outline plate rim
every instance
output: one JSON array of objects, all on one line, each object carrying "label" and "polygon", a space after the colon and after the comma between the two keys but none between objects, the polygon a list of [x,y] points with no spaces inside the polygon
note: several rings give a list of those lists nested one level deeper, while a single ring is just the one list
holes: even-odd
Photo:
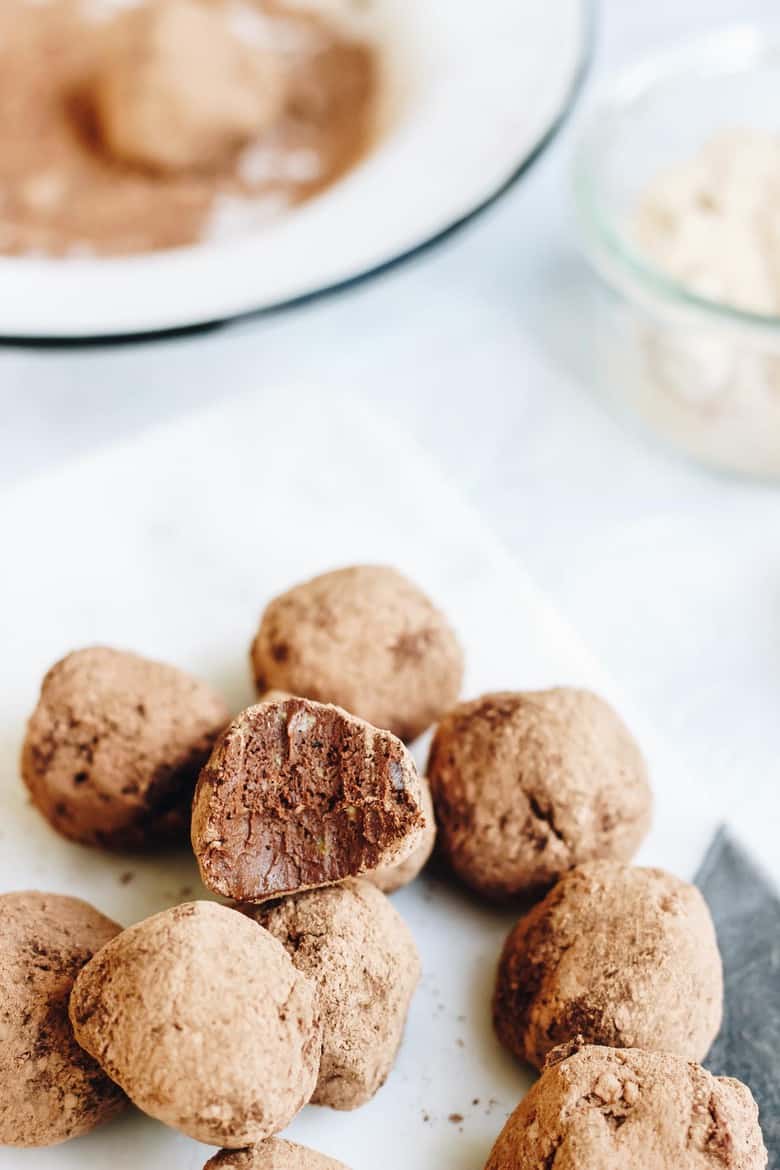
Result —
[{"label": "plate rim", "polygon": [[503,182],[470,209],[436,232],[401,252],[348,277],[279,301],[208,320],[151,330],[123,331],[116,333],[54,334],[0,334],[0,346],[29,349],[60,349],[141,344],[168,341],[214,331],[254,319],[281,313],[346,292],[424,256],[476,221],[516,186],[547,151],[569,120],[577,106],[593,66],[599,17],[599,0],[580,0],[583,28],[579,56],[568,88],[556,116]]}]

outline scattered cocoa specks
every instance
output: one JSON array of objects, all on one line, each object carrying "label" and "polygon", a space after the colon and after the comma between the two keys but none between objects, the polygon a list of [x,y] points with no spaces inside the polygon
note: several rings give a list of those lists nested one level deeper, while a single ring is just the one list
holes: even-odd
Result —
[{"label": "scattered cocoa specks", "polygon": [[193,892],[193,887],[189,885],[183,885],[179,891],[179,896],[182,898],[188,898],[192,896]]},{"label": "scattered cocoa specks", "polygon": [[454,1124],[461,1124],[464,1120],[463,1114],[457,1113],[451,1113],[448,1117],[448,1121]]},{"label": "scattered cocoa specks", "polygon": [[422,1114],[422,1118],[423,1122],[427,1124],[430,1123],[431,1119],[430,1115],[427,1111],[423,1110]]},{"label": "scattered cocoa specks", "polygon": [[119,875],[118,882],[123,886],[130,884],[133,880],[135,875],[133,871],[125,871]]},{"label": "scattered cocoa specks", "polygon": [[472,1106],[477,1107],[480,1103],[480,1099],[475,1097],[472,1101]]},{"label": "scattered cocoa specks", "polygon": [[464,1040],[460,1037],[459,1037],[457,1038],[456,1039],[456,1045],[462,1049],[465,1045]]}]

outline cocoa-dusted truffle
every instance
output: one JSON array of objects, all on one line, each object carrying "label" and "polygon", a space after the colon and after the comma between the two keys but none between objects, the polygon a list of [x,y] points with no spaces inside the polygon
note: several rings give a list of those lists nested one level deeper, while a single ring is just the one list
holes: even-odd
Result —
[{"label": "cocoa-dusted truffle", "polygon": [[127,929],[99,952],[77,977],[70,1002],[70,1015],[77,1040],[142,1110],[197,1140],[236,1149],[256,1143],[284,1128],[310,1097],[317,1080],[322,1039],[315,985],[294,967],[283,947],[256,923],[234,910],[210,902],[194,902],[171,908]]},{"label": "cocoa-dusted truffle", "polygon": [[722,968],[712,919],[697,888],[658,869],[638,869],[614,862],[591,862],[566,874],[545,899],[518,922],[506,941],[499,967],[494,1002],[495,1023],[500,1039],[514,1054],[540,1067],[551,1048],[580,1036],[587,1043],[673,1052],[689,1060],[702,1060],[720,1028],[723,992]]},{"label": "cocoa-dusted truffle", "polygon": [[222,1150],[206,1163],[204,1170],[348,1170],[342,1163],[306,1147],[281,1139],[274,1138],[248,1149],[238,1151]]},{"label": "cocoa-dusted truffle", "polygon": [[327,573],[293,588],[267,605],[251,654],[258,691],[277,688],[323,702],[334,703],[405,740],[413,739],[439,718],[458,697],[463,671],[462,653],[452,628],[426,595],[396,570],[381,566],[358,566]]},{"label": "cocoa-dusted truffle", "polygon": [[367,881],[351,880],[337,886],[298,895],[269,908],[255,909],[256,918],[287,948],[295,965],[318,983],[323,1022],[323,1046],[319,1078],[312,1102],[341,1110],[353,1110],[368,1101],[387,1079],[400,1045],[409,1005],[421,973],[416,945],[405,923],[387,898]]},{"label": "cocoa-dusted truffle", "polygon": [[259,902],[266,898],[328,884],[401,859],[419,844],[423,826],[420,779],[411,756],[400,741],[337,708],[294,698],[257,704],[243,712],[227,728],[200,776],[193,805],[192,842],[204,883],[214,891],[242,902]]},{"label": "cocoa-dusted truffle", "polygon": [[86,1133],[120,1112],[127,1104],[125,1096],[75,1040],[68,1017],[68,1001],[75,976],[94,953],[122,929],[80,899],[38,892],[17,892],[0,895],[0,1102],[0,1145],[34,1147],[54,1145]]},{"label": "cocoa-dusted truffle", "polygon": [[104,146],[120,160],[158,171],[219,167],[250,138],[269,128],[281,112],[284,97],[281,71],[275,59],[240,40],[233,31],[226,8],[198,0],[158,0],[123,13],[107,34],[102,62],[92,85],[92,101]]},{"label": "cocoa-dusted truffle", "polygon": [[456,707],[439,725],[431,747],[428,770],[436,812],[440,846],[459,879],[483,895],[497,898],[544,891],[572,866],[596,858],[631,859],[650,824],[651,796],[642,755],[627,729],[609,705],[593,693],[568,687],[538,692],[489,694]]},{"label": "cocoa-dusted truffle", "polygon": [[36,806],[59,832],[74,840],[106,847],[142,849],[174,837],[185,840],[192,794],[198,773],[230,715],[221,698],[203,683],[173,667],[128,652],[102,647],[74,651],[51,668],[44,679],[38,704],[29,721],[22,756],[22,775]]},{"label": "cocoa-dusted truffle", "polygon": [[735,1170],[764,1170],[768,1162],[758,1121],[758,1110],[748,1088],[735,1079],[714,1077],[707,1071],[674,1055],[597,1047],[584,1047],[571,1053],[565,1049],[553,1054],[545,1072],[507,1122],[487,1162],[486,1170],[598,1170]]},{"label": "cocoa-dusted truffle", "polygon": [[401,860],[366,873],[365,878],[386,894],[390,894],[414,881],[428,862],[434,849],[436,836],[436,825],[429,783],[425,777],[421,777],[421,807],[425,821],[425,825],[419,845],[414,850]]}]

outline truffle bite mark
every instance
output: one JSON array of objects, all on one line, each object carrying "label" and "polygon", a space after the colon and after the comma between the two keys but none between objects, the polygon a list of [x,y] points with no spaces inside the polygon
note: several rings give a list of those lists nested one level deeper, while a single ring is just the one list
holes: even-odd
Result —
[{"label": "truffle bite mark", "polygon": [[229,725],[200,776],[193,805],[192,840],[204,883],[212,890],[242,902],[254,902],[304,889],[330,884],[401,859],[418,845],[424,827],[420,780],[411,756],[399,740],[338,708],[295,698],[251,706]]}]

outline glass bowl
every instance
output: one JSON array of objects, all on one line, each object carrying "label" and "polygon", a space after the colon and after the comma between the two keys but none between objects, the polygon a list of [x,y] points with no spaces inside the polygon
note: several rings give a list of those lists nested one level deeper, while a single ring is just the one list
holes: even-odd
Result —
[{"label": "glass bowl", "polygon": [[632,240],[631,224],[641,196],[658,173],[694,157],[708,141],[726,129],[747,129],[780,133],[780,39],[754,27],[742,26],[721,31],[694,45],[665,54],[626,71],[599,93],[585,123],[574,155],[574,194],[583,247],[608,288],[608,296],[597,298],[594,337],[599,375],[613,398],[628,406],[674,446],[716,467],[764,477],[780,477],[780,317],[740,310],[691,291],[654,266]]}]

